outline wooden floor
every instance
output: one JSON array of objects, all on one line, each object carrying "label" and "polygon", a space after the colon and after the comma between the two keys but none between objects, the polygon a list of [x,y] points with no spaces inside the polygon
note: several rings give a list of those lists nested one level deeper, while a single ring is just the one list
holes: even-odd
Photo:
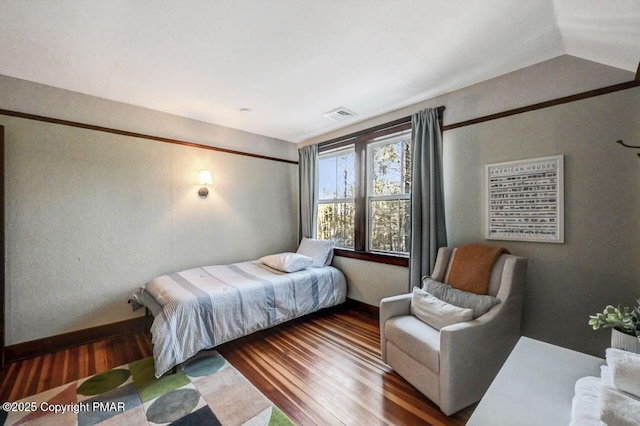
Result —
[{"label": "wooden floor", "polygon": [[[378,319],[352,311],[339,308],[325,311],[219,346],[218,351],[298,425],[448,425],[464,425],[474,408],[468,408],[450,417],[446,416],[432,403],[380,361]],[[109,339],[32,359],[9,364],[1,370],[0,401],[14,401],[39,392],[152,355],[150,337],[143,332]]]},{"label": "wooden floor", "polygon": [[12,402],[49,389],[132,362],[152,355],[152,347],[149,336],[144,333],[140,332],[136,334],[125,335],[98,341],[93,343],[21,361],[14,362],[4,366],[0,372],[0,402],[8,401]]}]

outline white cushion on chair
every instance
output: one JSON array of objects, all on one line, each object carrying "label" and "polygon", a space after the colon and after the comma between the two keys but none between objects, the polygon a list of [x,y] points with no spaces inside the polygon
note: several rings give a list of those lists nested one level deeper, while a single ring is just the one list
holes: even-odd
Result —
[{"label": "white cushion on chair", "polygon": [[393,317],[385,323],[385,328],[384,332],[388,341],[392,342],[396,346],[414,359],[434,372],[438,374],[440,363],[439,357],[440,345],[440,332],[412,315],[406,315]]},{"label": "white cushion on chair", "polygon": [[443,301],[458,307],[473,310],[473,318],[477,318],[483,315],[487,312],[494,306],[500,303],[500,300],[492,296],[486,295],[480,295],[454,288],[449,285],[424,276],[422,289]]},{"label": "white cushion on chair", "polygon": [[459,307],[439,299],[428,292],[414,287],[412,296],[411,307],[411,314],[415,316],[432,327],[438,330],[449,325],[455,324],[473,319],[473,309]]}]

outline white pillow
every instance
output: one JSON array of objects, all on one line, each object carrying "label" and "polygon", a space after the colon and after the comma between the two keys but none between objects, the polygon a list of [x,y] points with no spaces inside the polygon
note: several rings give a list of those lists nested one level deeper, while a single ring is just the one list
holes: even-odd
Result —
[{"label": "white pillow", "polygon": [[325,240],[313,239],[304,237],[296,253],[307,256],[313,259],[313,267],[322,267],[331,263],[333,251],[334,242],[329,240]]},{"label": "white pillow", "polygon": [[262,257],[258,260],[262,263],[274,269],[286,272],[295,272],[301,270],[306,269],[313,264],[313,260],[310,257],[299,254],[287,252],[275,254]]},{"label": "white pillow", "polygon": [[431,294],[414,286],[411,303],[411,314],[437,330],[452,324],[469,321],[473,319],[473,309],[469,309],[461,308],[443,301],[437,298]]},{"label": "white pillow", "polygon": [[458,307],[465,308],[472,308],[474,313],[474,318],[478,318],[486,313],[494,306],[500,303],[500,299],[487,295],[479,295],[474,293],[468,292],[454,288],[447,284],[436,281],[425,275],[422,281],[423,282],[422,289],[441,300]]}]

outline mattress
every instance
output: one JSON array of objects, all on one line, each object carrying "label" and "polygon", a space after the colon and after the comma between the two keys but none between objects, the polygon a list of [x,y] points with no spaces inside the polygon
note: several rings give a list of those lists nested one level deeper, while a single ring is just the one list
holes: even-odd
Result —
[{"label": "mattress", "polygon": [[151,329],[155,366],[155,376],[159,377],[174,366],[190,358],[200,351],[313,312],[342,303],[346,300],[346,280],[342,272],[331,266],[305,269],[297,272],[285,273],[270,268],[257,261],[248,261],[234,264],[199,267],[154,278],[131,295],[129,299],[135,310],[145,305],[155,317]]}]

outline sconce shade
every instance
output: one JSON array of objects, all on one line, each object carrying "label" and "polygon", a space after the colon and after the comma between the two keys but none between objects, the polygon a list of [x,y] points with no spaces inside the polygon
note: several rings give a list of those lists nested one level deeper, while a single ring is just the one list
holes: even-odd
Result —
[{"label": "sconce shade", "polygon": [[209,190],[206,185],[210,185],[212,183],[212,179],[210,171],[204,170],[206,171],[201,171],[199,177],[199,184],[204,186],[199,189],[198,193],[201,199],[202,198],[207,198],[209,191]]},{"label": "sconce shade", "polygon": [[209,185],[212,183],[212,179],[210,171],[201,171],[200,173],[199,180],[199,184],[202,185]]}]

